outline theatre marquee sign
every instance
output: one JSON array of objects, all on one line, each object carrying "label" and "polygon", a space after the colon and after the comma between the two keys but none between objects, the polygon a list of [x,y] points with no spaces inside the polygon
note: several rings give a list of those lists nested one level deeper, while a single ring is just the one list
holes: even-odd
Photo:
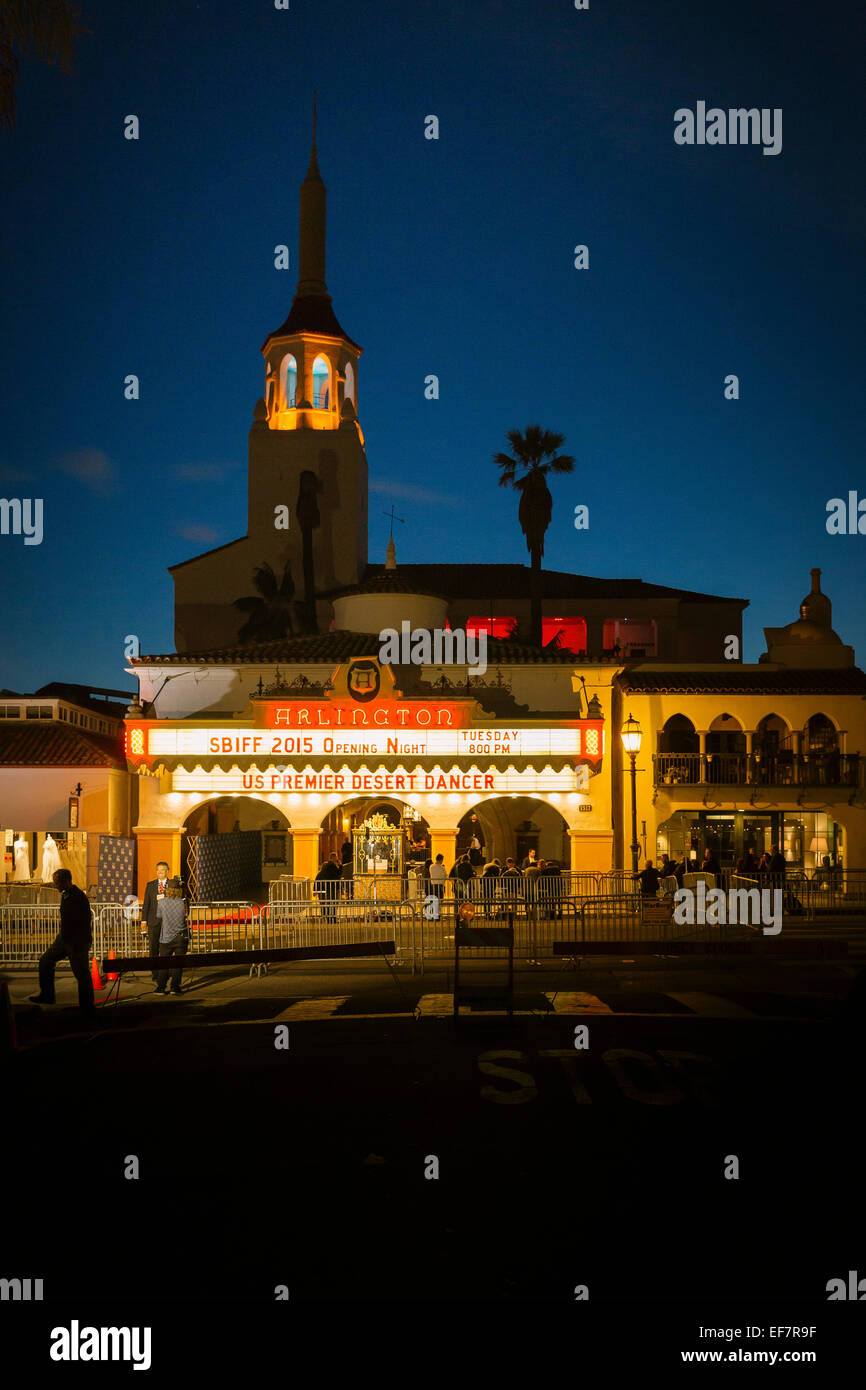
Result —
[{"label": "theatre marquee sign", "polygon": [[145,730],[140,746],[146,757],[274,757],[447,756],[455,758],[552,755],[582,757],[594,762],[601,754],[601,737],[596,729],[487,727],[406,732],[386,727],[364,731],[343,730],[282,733],[243,728],[164,726],[152,725]]},{"label": "theatre marquee sign", "polygon": [[[590,772],[598,772],[604,752],[604,728],[602,719],[576,719],[551,727],[521,727],[514,721],[495,726],[473,698],[432,701],[400,698],[389,669],[364,659],[337,669],[327,699],[253,699],[253,718],[216,724],[203,721],[126,721],[126,752],[131,763],[163,768],[174,790],[238,792],[385,793],[574,791],[588,788]],[[542,758],[570,761],[572,766],[518,769],[501,761]],[[412,765],[419,758],[438,760],[434,766]],[[372,758],[389,760],[389,767],[368,762]],[[366,761],[348,767],[346,759]]]},{"label": "theatre marquee sign", "polygon": [[254,792],[287,793],[340,793],[345,795],[384,794],[425,794],[443,792],[474,792],[491,794],[586,791],[589,786],[589,769],[585,766],[556,771],[550,768],[539,771],[533,769],[500,771],[475,767],[436,767],[431,770],[400,767],[396,769],[303,768],[281,768],[270,766],[263,768],[212,770],[178,768],[171,775],[171,789],[175,791]]}]

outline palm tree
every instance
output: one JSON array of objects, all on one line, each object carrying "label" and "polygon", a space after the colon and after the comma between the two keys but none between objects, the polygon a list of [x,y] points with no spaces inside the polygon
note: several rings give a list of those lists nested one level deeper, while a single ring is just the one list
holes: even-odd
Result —
[{"label": "palm tree", "polygon": [[37,59],[66,71],[70,69],[76,38],[89,32],[82,23],[79,11],[65,0],[3,0],[0,10],[0,129],[13,126],[15,118],[15,86],[18,74],[19,55],[33,54]]},{"label": "palm tree", "polygon": [[282,577],[279,582],[270,563],[264,563],[253,570],[252,582],[259,594],[236,599],[233,606],[250,616],[238,632],[238,639],[241,643],[277,640],[294,632],[293,610],[297,607],[294,601],[295,587],[289,565],[285,566]]},{"label": "palm tree", "polygon": [[552,517],[552,497],[545,480],[549,473],[565,474],[574,471],[575,461],[573,456],[557,453],[564,442],[564,436],[560,433],[543,430],[539,424],[531,424],[524,431],[510,430],[506,436],[512,448],[512,455],[502,452],[495,453],[493,462],[502,470],[499,479],[499,486],[512,486],[521,493],[518,516],[531,558],[530,590],[531,606],[531,642],[538,647],[542,646],[541,562],[544,552],[544,538]]}]

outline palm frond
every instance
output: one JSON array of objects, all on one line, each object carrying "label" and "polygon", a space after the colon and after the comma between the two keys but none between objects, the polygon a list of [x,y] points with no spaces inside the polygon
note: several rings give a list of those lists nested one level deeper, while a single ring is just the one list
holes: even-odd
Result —
[{"label": "palm frond", "polygon": [[35,56],[38,60],[67,72],[70,68],[77,38],[91,32],[82,24],[80,12],[65,0],[4,0],[0,10],[0,129],[13,127],[16,113],[15,90],[19,67],[17,50],[23,56]]},{"label": "palm frond", "polygon": [[275,574],[271,565],[266,562],[253,569],[252,579],[253,585],[265,599],[272,600],[277,596],[278,586]]},{"label": "palm frond", "polygon": [[560,474],[572,473],[576,465],[576,461],[573,456],[564,454],[565,455],[558,455],[549,461],[549,465],[550,471]]}]

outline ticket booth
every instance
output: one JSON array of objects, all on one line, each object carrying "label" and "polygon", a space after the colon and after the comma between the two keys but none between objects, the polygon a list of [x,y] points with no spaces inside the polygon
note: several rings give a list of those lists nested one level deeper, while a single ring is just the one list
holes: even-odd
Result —
[{"label": "ticket booth", "polygon": [[384,815],[378,814],[369,817],[360,825],[353,828],[354,873],[356,877],[401,876],[403,871],[403,845],[404,833],[402,825],[392,825]]}]

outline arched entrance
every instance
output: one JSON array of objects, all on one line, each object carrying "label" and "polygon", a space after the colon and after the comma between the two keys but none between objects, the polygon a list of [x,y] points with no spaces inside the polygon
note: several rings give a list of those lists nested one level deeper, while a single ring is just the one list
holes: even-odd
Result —
[{"label": "arched entrance", "polygon": [[186,818],[183,847],[184,877],[192,900],[200,902],[240,900],[267,901],[270,882],[284,874],[292,874],[292,840],[289,821],[275,806],[248,796],[226,796],[212,799],[194,809]]},{"label": "arched entrance", "polygon": [[339,862],[344,859],[344,845],[350,846],[354,879],[385,878],[405,881],[410,865],[425,863],[430,856],[430,831],[427,821],[416,809],[395,798],[366,797],[346,801],[331,810],[322,822],[320,838],[320,863],[335,853]]},{"label": "arched entrance", "polygon": [[536,851],[536,858],[557,862],[566,870],[570,865],[570,848],[567,822],[555,806],[538,798],[517,796],[491,798],[478,803],[467,811],[459,822],[456,848],[458,856],[469,851],[473,834],[479,839],[484,863],[497,858],[503,866],[508,857],[514,858],[519,867],[532,849]]}]

